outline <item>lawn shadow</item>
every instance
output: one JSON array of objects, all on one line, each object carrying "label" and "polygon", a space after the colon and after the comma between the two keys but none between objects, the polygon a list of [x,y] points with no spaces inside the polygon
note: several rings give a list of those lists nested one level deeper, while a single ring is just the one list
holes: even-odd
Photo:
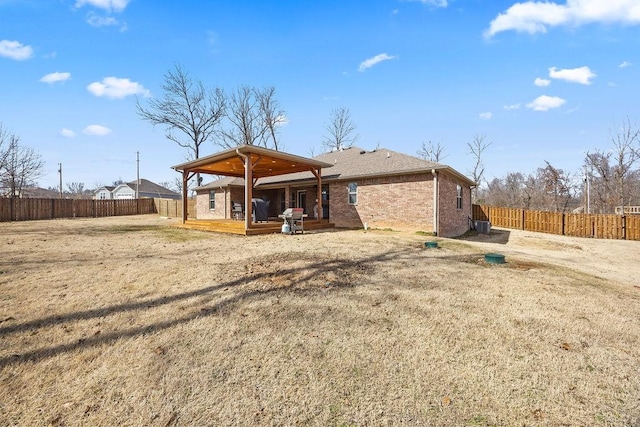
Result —
[{"label": "lawn shadow", "polygon": [[[318,277],[323,277],[330,273],[346,278],[331,281],[330,287],[338,289],[359,286],[368,283],[364,280],[348,280],[371,275],[376,264],[408,256],[413,257],[417,253],[411,248],[402,248],[367,257],[348,259],[318,260],[301,266],[281,269],[267,269],[246,274],[239,278],[185,292],[133,302],[64,314],[58,314],[20,323],[11,324],[0,327],[0,338],[19,333],[37,333],[46,328],[57,325],[63,325],[73,322],[109,317],[121,313],[146,311],[159,307],[176,305],[176,314],[179,303],[194,298],[200,298],[191,312],[183,316],[165,320],[161,320],[144,325],[77,339],[71,342],[57,344],[0,357],[0,368],[13,364],[38,361],[77,350],[113,342],[121,338],[129,338],[165,330],[204,317],[217,315],[223,309],[241,301],[257,299],[279,292],[294,290],[298,294],[314,294],[319,291]],[[283,286],[242,289],[243,286],[261,280],[267,281],[275,277],[295,278]],[[239,290],[234,294],[229,295],[227,290]],[[304,283],[311,284],[305,287]],[[218,300],[212,304],[213,299]]]},{"label": "lawn shadow", "polygon": [[493,228],[489,233],[480,233],[476,231],[470,231],[461,236],[455,238],[456,240],[467,241],[479,242],[486,243],[507,244],[509,241],[511,233],[509,230],[501,229],[497,229]]}]

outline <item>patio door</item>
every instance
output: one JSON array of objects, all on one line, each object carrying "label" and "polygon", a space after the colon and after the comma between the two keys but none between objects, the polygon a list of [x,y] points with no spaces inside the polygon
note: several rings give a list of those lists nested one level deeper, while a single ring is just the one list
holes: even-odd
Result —
[{"label": "patio door", "polygon": [[323,219],[329,219],[329,186],[327,185],[323,185],[322,188],[322,203]]},{"label": "patio door", "polygon": [[306,195],[306,191],[297,191],[297,205],[295,205],[299,208],[302,208],[304,213],[309,213],[307,212]]}]

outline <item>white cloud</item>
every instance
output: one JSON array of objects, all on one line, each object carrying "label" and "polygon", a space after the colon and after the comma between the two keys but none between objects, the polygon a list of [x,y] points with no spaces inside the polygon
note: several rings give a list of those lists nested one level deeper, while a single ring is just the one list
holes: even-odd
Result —
[{"label": "white cloud", "polygon": [[79,8],[85,5],[89,5],[94,7],[108,11],[114,11],[119,12],[125,9],[130,0],[76,0],[75,7]]},{"label": "white cloud", "polygon": [[379,63],[387,60],[391,60],[396,59],[396,56],[391,56],[386,53],[382,53],[377,55],[362,62],[359,66],[358,71],[362,72],[369,68],[370,68]]},{"label": "white cloud", "polygon": [[75,137],[76,135],[76,133],[72,130],[64,128],[60,131],[60,135],[64,137],[71,138]]},{"label": "white cloud", "polygon": [[569,69],[558,69],[554,67],[549,68],[549,76],[554,79],[558,79],[563,80],[574,83],[577,83],[585,85],[589,85],[592,83],[591,79],[597,76],[592,72],[588,66],[584,66],[579,68]]},{"label": "white cloud", "polygon": [[534,81],[534,85],[541,87],[546,87],[550,85],[551,81],[547,79],[540,78],[536,78]]},{"label": "white cloud", "polygon": [[552,96],[542,95],[537,98],[527,105],[527,107],[535,111],[546,111],[557,108],[565,104],[566,100],[558,97]]},{"label": "white cloud", "polygon": [[31,46],[25,45],[17,41],[4,40],[0,40],[0,55],[11,59],[18,60],[25,60],[31,58],[33,55],[33,50]]},{"label": "white cloud", "polygon": [[484,120],[489,120],[491,119],[493,114],[490,112],[484,112],[479,114],[479,117]]},{"label": "white cloud", "polygon": [[423,4],[438,7],[447,7],[448,5],[448,0],[405,0],[407,1],[411,1],[423,3]]},{"label": "white cloud", "polygon": [[70,79],[72,75],[68,72],[53,72],[55,73],[51,73],[44,76],[39,80],[40,82],[52,84],[58,82],[63,82]]},{"label": "white cloud", "polygon": [[113,26],[117,26],[120,22],[118,20],[112,17],[106,17],[98,16],[94,14],[89,14],[87,21],[90,25],[96,27]]},{"label": "white cloud", "polygon": [[632,63],[627,61],[623,61],[619,66],[621,68],[627,68],[633,65],[632,64]]},{"label": "white cloud", "polygon": [[503,108],[508,111],[520,109],[521,108],[521,104],[512,104],[510,105],[505,105]]},{"label": "white cloud", "polygon": [[87,86],[87,90],[96,96],[100,97],[104,96],[115,99],[121,99],[130,95],[141,95],[145,97],[150,97],[150,91],[146,89],[140,84],[136,82],[133,82],[126,78],[106,77],[100,82],[94,82]]},{"label": "white cloud", "polygon": [[89,125],[83,129],[83,133],[87,135],[98,136],[105,136],[111,133],[111,129],[101,125]]},{"label": "white cloud", "polygon": [[512,30],[531,34],[538,33],[546,33],[547,28],[566,25],[574,27],[591,23],[607,23],[640,24],[640,3],[636,0],[567,0],[565,4],[543,1],[528,1],[514,4],[504,12],[499,14],[490,24],[489,28],[484,33],[485,37],[489,38],[500,32]]}]

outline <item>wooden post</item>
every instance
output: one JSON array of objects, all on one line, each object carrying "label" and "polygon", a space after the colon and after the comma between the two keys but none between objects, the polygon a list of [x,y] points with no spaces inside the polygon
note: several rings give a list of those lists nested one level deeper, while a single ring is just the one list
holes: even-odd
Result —
[{"label": "wooden post", "polygon": [[244,158],[245,174],[245,230],[249,230],[252,224],[252,214],[253,210],[252,203],[253,178],[252,173],[253,166],[251,160],[251,153]]},{"label": "wooden post", "polygon": [[323,219],[322,196],[322,187],[321,170],[319,167],[318,169],[312,168],[311,171],[317,179],[317,192],[316,196],[317,204],[317,211],[318,219]]},{"label": "wooden post", "polygon": [[187,189],[188,181],[188,171],[184,170],[182,174],[183,175],[182,196],[182,223],[185,224],[188,216],[188,198],[187,200],[188,194],[188,187]]}]

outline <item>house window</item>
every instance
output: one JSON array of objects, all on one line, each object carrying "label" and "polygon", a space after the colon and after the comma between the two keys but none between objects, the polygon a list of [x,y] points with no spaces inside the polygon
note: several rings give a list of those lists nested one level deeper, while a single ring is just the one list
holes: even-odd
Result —
[{"label": "house window", "polygon": [[104,192],[100,192],[99,197],[100,200],[105,200],[106,198],[106,194]]},{"label": "house window", "polygon": [[463,204],[462,197],[462,187],[459,185],[457,185],[457,189],[456,206],[457,209],[462,209],[462,202]]},{"label": "house window", "polygon": [[209,196],[209,206],[210,210],[215,210],[215,191],[210,191]]},{"label": "house window", "polygon": [[353,205],[357,204],[357,183],[353,182],[348,184],[348,204]]}]

